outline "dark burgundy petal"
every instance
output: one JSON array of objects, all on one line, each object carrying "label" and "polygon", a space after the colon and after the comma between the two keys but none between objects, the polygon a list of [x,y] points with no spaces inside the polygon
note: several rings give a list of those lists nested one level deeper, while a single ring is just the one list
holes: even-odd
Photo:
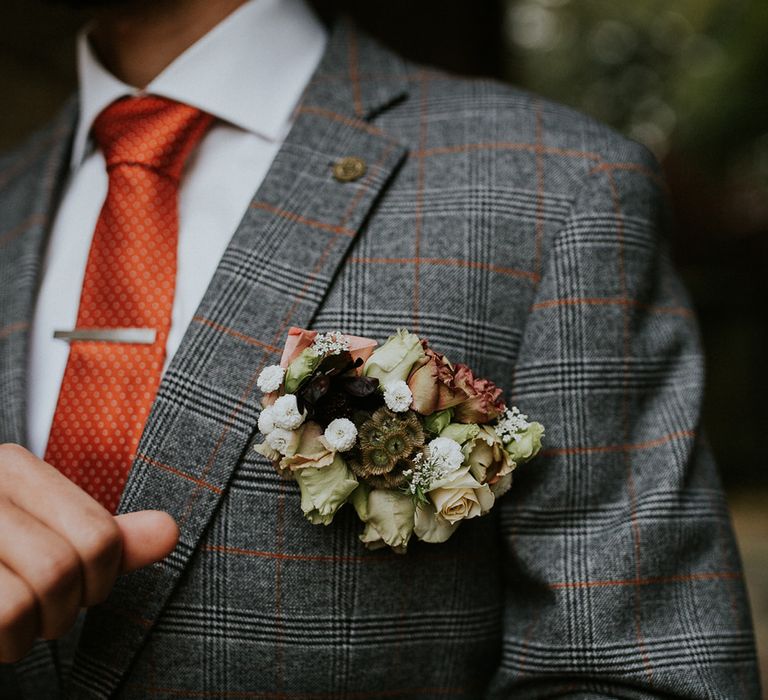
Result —
[{"label": "dark burgundy petal", "polygon": [[344,352],[336,355],[330,355],[323,359],[317,368],[316,373],[331,376],[333,376],[341,374],[353,368],[355,364],[349,352]]},{"label": "dark burgundy petal", "polygon": [[331,385],[331,381],[329,377],[320,375],[313,378],[302,390],[302,395],[305,401],[311,404],[316,404],[320,398],[324,396],[328,391]]},{"label": "dark burgundy petal", "polygon": [[365,397],[370,395],[377,390],[379,382],[377,378],[360,377],[356,376],[352,376],[343,378],[343,386],[345,391],[350,394],[357,397]]}]

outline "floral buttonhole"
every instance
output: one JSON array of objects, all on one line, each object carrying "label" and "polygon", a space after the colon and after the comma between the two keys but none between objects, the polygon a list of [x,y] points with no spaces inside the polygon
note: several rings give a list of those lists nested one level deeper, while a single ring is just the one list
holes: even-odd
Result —
[{"label": "floral buttonhole", "polygon": [[272,462],[279,475],[296,481],[301,492],[301,509],[311,524],[329,525],[341,506],[350,502],[364,526],[360,539],[370,549],[386,547],[404,554],[412,537],[431,543],[445,542],[465,520],[485,515],[511,486],[513,469],[538,454],[545,428],[502,400],[502,390],[489,380],[476,377],[468,366],[451,362],[415,334],[400,328],[379,347],[375,340],[336,332],[324,333],[291,327],[279,364],[264,367],[257,380],[263,394],[258,426],[264,440],[253,448]]}]

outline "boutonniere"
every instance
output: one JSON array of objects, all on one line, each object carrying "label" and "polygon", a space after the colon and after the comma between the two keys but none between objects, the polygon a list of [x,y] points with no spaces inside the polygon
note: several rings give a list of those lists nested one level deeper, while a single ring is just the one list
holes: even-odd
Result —
[{"label": "boutonniere", "polygon": [[365,527],[359,538],[371,549],[387,546],[403,554],[412,536],[432,544],[446,541],[464,520],[488,514],[497,499],[511,488],[513,469],[538,453],[545,428],[503,401],[501,389],[487,379],[477,378],[466,364],[453,364],[413,333],[400,329],[378,348],[375,341],[338,332],[326,333],[290,328],[280,364],[266,367],[257,379],[263,395],[258,427],[265,440],[253,448],[272,461],[278,473],[299,483],[302,513],[314,524],[330,524],[341,505],[351,503]]}]

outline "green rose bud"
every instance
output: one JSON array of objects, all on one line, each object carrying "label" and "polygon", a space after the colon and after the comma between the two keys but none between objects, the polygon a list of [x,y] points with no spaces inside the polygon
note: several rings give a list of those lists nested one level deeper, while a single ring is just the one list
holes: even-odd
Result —
[{"label": "green rose bud", "polygon": [[354,475],[348,468],[346,462],[337,454],[332,463],[319,469],[310,467],[298,470],[294,474],[301,491],[301,507],[304,514],[311,523],[327,525],[331,523],[336,512],[347,500],[357,487],[358,483]]},{"label": "green rose bud", "polygon": [[371,489],[368,485],[363,482],[359,482],[359,485],[351,495],[348,501],[353,505],[358,516],[362,522],[366,522],[368,518],[368,499]]},{"label": "green rose bud", "polygon": [[311,348],[305,348],[291,363],[287,368],[284,380],[285,393],[295,393],[301,381],[310,375],[317,367],[322,359],[322,357],[314,352]]},{"label": "green rose bud", "polygon": [[532,422],[524,431],[517,434],[516,439],[505,444],[504,448],[507,452],[513,461],[519,464],[529,460],[535,456],[539,451],[541,447],[541,440],[544,433],[544,426],[537,422]]},{"label": "green rose bud", "polygon": [[425,417],[423,421],[425,429],[430,433],[439,434],[450,424],[452,418],[453,412],[452,408],[448,408],[434,413]]},{"label": "green rose bud", "polygon": [[451,439],[463,446],[466,442],[473,440],[479,435],[480,429],[477,424],[469,423],[450,423],[440,433],[438,436]]},{"label": "green rose bud", "polygon": [[378,378],[382,385],[399,380],[406,381],[413,365],[425,355],[419,337],[401,328],[383,344],[374,351],[365,363],[363,370],[363,376]]},{"label": "green rose bud", "polygon": [[375,549],[388,544],[396,553],[405,553],[406,549],[414,528],[415,505],[410,495],[391,490],[375,489],[368,495],[366,528],[360,538],[369,548]]}]

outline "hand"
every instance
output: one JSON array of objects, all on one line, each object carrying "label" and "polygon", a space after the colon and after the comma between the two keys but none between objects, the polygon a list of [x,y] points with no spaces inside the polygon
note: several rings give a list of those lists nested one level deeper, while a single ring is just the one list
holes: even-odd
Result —
[{"label": "hand", "polygon": [[93,605],[106,599],[118,575],[150,564],[167,556],[177,544],[179,530],[172,517],[160,511],[143,511],[115,516],[54,468],[19,445],[3,443],[0,447],[0,663],[14,662],[24,656],[37,638],[54,639],[63,635],[75,622],[80,607]]}]

